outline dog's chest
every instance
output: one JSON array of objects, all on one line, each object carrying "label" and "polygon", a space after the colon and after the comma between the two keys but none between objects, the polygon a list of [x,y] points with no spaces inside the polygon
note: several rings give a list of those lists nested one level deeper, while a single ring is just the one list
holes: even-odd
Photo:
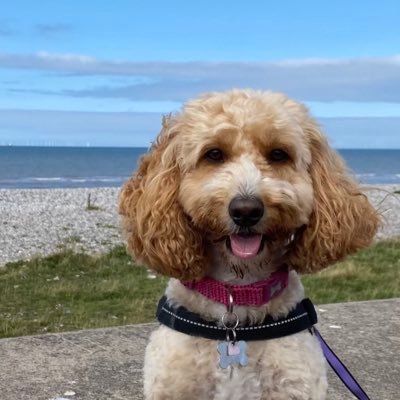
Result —
[{"label": "dog's chest", "polygon": [[180,399],[247,400],[269,398],[274,397],[264,397],[270,393],[281,391],[282,383],[293,381],[295,385],[299,380],[310,387],[314,386],[309,380],[315,381],[325,372],[319,347],[315,345],[314,339],[307,331],[280,339],[265,341],[247,342],[248,363],[245,367],[237,365],[223,369],[219,366],[218,341],[189,336],[162,326],[153,333],[146,352],[145,369],[145,389],[153,390],[158,385],[163,388],[164,393],[171,392],[169,398]]},{"label": "dog's chest", "polygon": [[262,386],[260,380],[260,372],[253,368],[234,366],[223,370],[217,367],[215,375],[216,380],[215,385],[215,391],[212,400],[224,400],[228,399],[237,400],[258,400],[262,398]]}]

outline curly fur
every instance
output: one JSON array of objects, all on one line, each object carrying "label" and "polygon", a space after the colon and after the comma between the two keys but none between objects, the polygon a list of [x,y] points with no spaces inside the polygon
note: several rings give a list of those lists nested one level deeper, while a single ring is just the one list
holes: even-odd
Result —
[{"label": "curly fur", "polygon": [[349,254],[369,245],[376,232],[379,222],[379,218],[376,211],[370,204],[367,198],[360,190],[357,184],[348,174],[344,163],[337,153],[331,150],[326,140],[322,135],[314,121],[310,120],[305,128],[309,136],[312,157],[312,161],[309,170],[312,179],[314,194],[314,205],[310,220],[291,258],[291,265],[299,272],[313,272],[328,266],[342,259]]},{"label": "curly fur", "polygon": [[126,183],[120,197],[120,213],[125,216],[124,220],[125,228],[128,233],[128,247],[138,261],[150,266],[156,271],[169,276],[187,279],[200,274],[204,267],[205,262],[203,252],[201,234],[192,228],[189,221],[177,199],[180,177],[180,172],[175,158],[169,154],[167,148],[172,136],[163,131],[149,153],[143,157],[134,178]]},{"label": "curly fur", "polygon": [[[166,293],[171,304],[185,307],[209,320],[219,321],[224,311],[224,307],[183,286],[180,281],[199,279],[206,275],[231,283],[249,283],[264,279],[285,262],[291,269],[288,288],[277,298],[260,307],[234,307],[241,323],[257,324],[268,314],[277,317],[286,315],[305,294],[297,273],[307,273],[321,270],[370,243],[379,225],[378,215],[349,174],[341,158],[329,146],[317,123],[312,119],[305,107],[281,94],[248,90],[234,90],[226,93],[211,93],[186,104],[181,113],[164,119],[163,128],[151,149],[141,160],[138,169],[121,191],[120,206],[128,241],[128,248],[136,260],[163,274],[176,279],[170,281]],[[251,361],[248,367],[234,371],[234,382],[216,366],[215,343],[206,339],[194,338],[162,327],[152,335],[146,354],[145,369],[145,394],[148,399],[324,399],[326,391],[325,365],[317,340],[306,332],[278,340],[250,344]],[[228,213],[230,201],[236,196],[259,197],[267,211],[254,228],[254,232],[263,235],[264,240],[262,249],[251,259],[240,259],[231,253],[226,237],[240,231]],[[286,151],[289,157],[284,163],[273,163],[268,157],[270,151],[277,148]],[[212,148],[221,149],[225,158],[220,162],[211,162],[205,155]]]}]

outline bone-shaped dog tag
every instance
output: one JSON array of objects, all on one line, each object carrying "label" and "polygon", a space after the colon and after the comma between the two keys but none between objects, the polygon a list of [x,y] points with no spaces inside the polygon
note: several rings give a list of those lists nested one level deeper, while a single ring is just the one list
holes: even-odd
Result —
[{"label": "bone-shaped dog tag", "polygon": [[231,342],[225,341],[218,344],[218,351],[220,355],[219,365],[222,369],[226,369],[229,366],[233,365],[238,364],[245,367],[248,363],[248,358],[246,353],[247,345],[245,341]]}]

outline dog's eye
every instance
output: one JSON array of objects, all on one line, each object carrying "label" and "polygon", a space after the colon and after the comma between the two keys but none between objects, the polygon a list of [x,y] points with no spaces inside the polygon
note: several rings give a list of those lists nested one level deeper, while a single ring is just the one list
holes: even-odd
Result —
[{"label": "dog's eye", "polygon": [[224,160],[224,155],[222,151],[223,150],[218,149],[217,147],[206,152],[204,157],[209,160],[213,161],[217,161],[220,162]]},{"label": "dog's eye", "polygon": [[288,153],[281,149],[273,149],[268,155],[268,160],[272,162],[281,162],[286,161],[290,158],[289,157]]}]

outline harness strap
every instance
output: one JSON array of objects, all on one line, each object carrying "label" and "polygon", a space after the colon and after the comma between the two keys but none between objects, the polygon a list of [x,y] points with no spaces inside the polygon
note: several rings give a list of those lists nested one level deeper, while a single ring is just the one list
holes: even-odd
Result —
[{"label": "harness strap", "polygon": [[[317,321],[317,316],[312,302],[308,299],[304,299],[285,317],[275,321],[271,316],[267,316],[262,323],[258,325],[238,327],[235,330],[237,340],[251,341],[271,339],[279,338],[310,329]],[[226,328],[216,323],[202,319],[198,314],[193,313],[182,307],[175,308],[168,304],[167,298],[163,296],[158,305],[157,314],[157,318],[160,323],[167,326],[172,329],[193,336],[198,336],[215,340],[226,340]]]},{"label": "harness strap", "polygon": [[318,339],[320,343],[325,357],[327,361],[335,373],[341,380],[348,389],[357,399],[362,400],[370,400],[368,396],[347,368],[329,346],[315,327],[310,330]]}]

